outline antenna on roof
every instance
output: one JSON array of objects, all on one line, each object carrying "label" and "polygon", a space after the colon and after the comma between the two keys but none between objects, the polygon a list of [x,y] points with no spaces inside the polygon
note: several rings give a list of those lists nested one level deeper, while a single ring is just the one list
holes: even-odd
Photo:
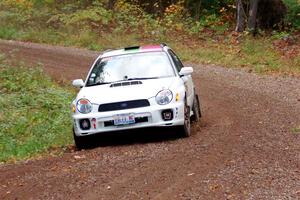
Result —
[{"label": "antenna on roof", "polygon": [[161,43],[160,45],[162,48],[168,45],[165,43]]}]

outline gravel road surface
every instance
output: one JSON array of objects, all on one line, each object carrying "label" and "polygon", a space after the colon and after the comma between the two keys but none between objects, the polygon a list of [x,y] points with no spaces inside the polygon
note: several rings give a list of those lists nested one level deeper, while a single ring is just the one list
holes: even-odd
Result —
[{"label": "gravel road surface", "polygon": [[[271,200],[300,199],[300,80],[295,78],[257,75],[241,70],[230,69],[214,66],[193,65],[195,72],[193,76],[201,101],[203,117],[200,123],[193,124],[192,129],[193,135],[189,138],[179,138],[174,130],[139,130],[110,135],[106,135],[95,137],[96,143],[95,148],[79,151],[70,151],[57,158],[49,156],[36,160],[25,161],[14,164],[0,164],[0,199],[110,199],[114,200],[129,199],[153,199],[157,200],[190,199],[214,199],[218,200],[227,199],[266,199]],[[92,62],[97,56],[98,52],[68,48],[0,40],[0,52],[29,64],[42,63],[46,72],[59,81],[70,81],[76,78],[84,78]]]}]

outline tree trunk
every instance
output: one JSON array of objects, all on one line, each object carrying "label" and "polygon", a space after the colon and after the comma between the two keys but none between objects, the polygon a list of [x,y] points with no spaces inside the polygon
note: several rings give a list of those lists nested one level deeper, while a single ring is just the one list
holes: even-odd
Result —
[{"label": "tree trunk", "polygon": [[108,0],[107,4],[107,8],[113,10],[116,2],[116,0]]},{"label": "tree trunk", "polygon": [[253,33],[254,34],[255,34],[257,26],[256,27],[257,23],[256,24],[257,20],[257,13],[259,0],[250,0],[250,4],[249,15],[248,25],[249,31]]},{"label": "tree trunk", "polygon": [[236,0],[237,10],[237,22],[235,31],[239,32],[243,32],[245,28],[245,12],[243,6],[242,0]]},{"label": "tree trunk", "polygon": [[200,0],[197,2],[196,13],[196,19],[199,20],[200,19],[200,15],[202,3],[202,0]]}]

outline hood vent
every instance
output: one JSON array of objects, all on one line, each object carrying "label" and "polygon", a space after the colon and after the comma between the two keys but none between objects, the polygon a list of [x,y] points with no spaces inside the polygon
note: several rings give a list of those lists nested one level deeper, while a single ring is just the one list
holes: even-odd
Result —
[{"label": "hood vent", "polygon": [[138,85],[143,83],[140,81],[129,81],[127,82],[123,82],[111,84],[110,87],[118,87],[125,86]]}]

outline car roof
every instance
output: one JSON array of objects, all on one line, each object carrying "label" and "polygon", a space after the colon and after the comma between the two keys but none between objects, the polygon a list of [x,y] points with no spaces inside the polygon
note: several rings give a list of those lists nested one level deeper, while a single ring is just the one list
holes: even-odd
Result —
[{"label": "car roof", "polygon": [[137,53],[154,52],[162,52],[164,47],[163,45],[147,45],[143,46],[138,46],[126,47],[121,49],[113,50],[108,50],[102,53],[101,58],[108,57],[116,56],[121,55]]}]

